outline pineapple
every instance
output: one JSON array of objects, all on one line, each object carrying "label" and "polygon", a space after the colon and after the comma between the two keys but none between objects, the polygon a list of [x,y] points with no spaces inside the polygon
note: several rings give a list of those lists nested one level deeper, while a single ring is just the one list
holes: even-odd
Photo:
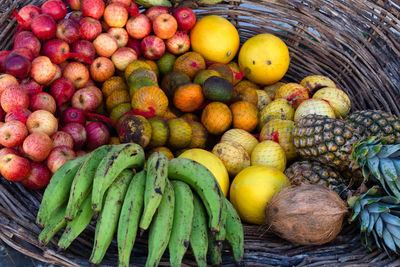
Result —
[{"label": "pineapple", "polygon": [[303,183],[316,184],[322,185],[336,192],[343,198],[345,198],[347,193],[345,181],[337,171],[330,167],[314,161],[299,161],[294,163],[285,170],[285,174],[288,178],[292,185],[299,185]]},{"label": "pineapple", "polygon": [[389,255],[389,249],[395,252],[400,248],[400,200],[396,197],[384,195],[379,191],[377,187],[373,187],[366,192],[357,196],[352,197],[347,201],[352,211],[352,215],[349,221],[352,222],[356,220],[360,223],[361,240],[365,246],[370,249],[374,241],[379,248],[383,248]]},{"label": "pineapple", "polygon": [[366,137],[370,137],[374,136],[379,137],[384,137],[385,140],[390,143],[400,143],[400,118],[383,111],[375,110],[365,110],[363,111],[357,111],[349,115],[347,119],[353,123],[360,134]]}]

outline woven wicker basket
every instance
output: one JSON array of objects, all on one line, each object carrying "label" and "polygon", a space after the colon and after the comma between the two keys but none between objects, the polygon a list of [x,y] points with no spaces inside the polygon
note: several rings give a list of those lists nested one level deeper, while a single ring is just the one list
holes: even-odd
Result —
[{"label": "woven wicker basket", "polygon": [[[385,110],[400,116],[400,72],[398,68],[400,64],[400,2],[396,0],[310,0],[306,1],[292,0],[269,0],[257,1],[235,0],[208,7],[198,7],[191,1],[185,2],[195,8],[198,16],[213,14],[225,16],[233,22],[239,30],[242,42],[258,33],[272,33],[284,39],[290,50],[291,64],[285,80],[298,82],[305,76],[311,74],[327,75],[351,96],[354,110],[372,108]],[[264,227],[245,225],[245,265],[251,266],[400,266],[400,259],[396,256],[389,257],[379,250],[368,251],[362,247],[356,226],[346,225],[340,235],[331,243],[316,247],[294,246],[268,233]],[[42,193],[28,191],[18,184],[11,184],[0,177],[0,238],[10,246],[24,254],[48,263],[67,266],[88,266],[87,261],[91,251],[94,229],[93,224],[77,239],[67,251],[59,252],[54,241],[46,247],[40,247],[37,240],[40,229],[34,222],[41,198]],[[27,4],[40,4],[43,0],[0,0],[0,49],[10,48],[16,24],[15,19],[10,19],[12,10],[18,9]],[[147,251],[145,238],[136,241],[131,261],[136,265],[144,265]],[[116,265],[117,259],[116,243],[114,241],[103,261],[104,265]],[[233,266],[233,260],[229,250],[223,250],[223,266]],[[183,262],[187,265],[194,266],[195,262],[189,251]],[[163,258],[161,265],[168,265],[168,258]]]}]

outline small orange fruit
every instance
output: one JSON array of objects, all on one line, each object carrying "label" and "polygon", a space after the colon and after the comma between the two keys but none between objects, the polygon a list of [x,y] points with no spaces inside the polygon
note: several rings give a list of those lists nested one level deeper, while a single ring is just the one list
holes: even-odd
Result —
[{"label": "small orange fruit", "polygon": [[187,74],[192,80],[199,70],[204,70],[206,67],[205,61],[204,59],[199,53],[195,52],[186,52],[186,53],[178,57],[175,62],[173,70],[178,71],[180,71],[186,74]]},{"label": "small orange fruit", "polygon": [[230,107],[232,112],[233,118],[233,128],[237,128],[245,130],[249,132],[250,132],[255,129],[258,123],[258,110],[256,106],[248,102],[244,101],[240,101],[233,103]]},{"label": "small orange fruit", "polygon": [[133,109],[135,109],[146,112],[152,112],[153,109],[156,116],[163,116],[167,109],[168,105],[168,99],[164,92],[159,88],[155,86],[144,86],[134,93],[131,104]]},{"label": "small orange fruit", "polygon": [[203,95],[201,86],[197,84],[191,83],[190,84],[180,85],[182,86],[178,87],[174,94],[173,102],[175,106],[175,107],[184,112],[192,112],[196,110],[203,104],[204,100],[204,95]]},{"label": "small orange fruit", "polygon": [[216,135],[222,134],[224,132],[231,126],[232,120],[232,112],[226,104],[219,102],[212,102],[206,106],[203,110],[201,118],[201,121],[209,133]]},{"label": "small orange fruit", "polygon": [[233,97],[234,101],[246,101],[256,106],[258,105],[258,96],[255,88],[252,86],[239,85],[240,83],[234,87]]}]

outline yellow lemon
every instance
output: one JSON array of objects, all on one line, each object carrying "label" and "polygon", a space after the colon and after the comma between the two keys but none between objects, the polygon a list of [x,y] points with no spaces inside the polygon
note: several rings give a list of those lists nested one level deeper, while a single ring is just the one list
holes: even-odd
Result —
[{"label": "yellow lemon", "polygon": [[290,60],[288,48],[284,42],[279,38],[271,34],[259,34],[246,41],[240,49],[238,61],[240,67],[243,71],[247,79],[258,84],[266,85],[276,83],[284,76],[288,69]]},{"label": "yellow lemon", "polygon": [[200,19],[191,30],[190,37],[192,50],[201,54],[206,60],[225,64],[231,61],[235,56],[239,48],[240,41],[238,32],[234,25],[224,18],[216,15],[210,15]]},{"label": "yellow lemon", "polygon": [[230,201],[238,212],[241,219],[246,222],[254,224],[265,224],[265,208],[267,203],[271,200],[273,196],[283,188],[289,186],[290,182],[283,172],[275,168],[267,166],[258,165],[256,166],[251,166],[244,169],[234,178],[230,188]]},{"label": "yellow lemon", "polygon": [[225,197],[228,193],[229,185],[229,176],[227,170],[224,165],[222,161],[213,153],[203,149],[194,148],[196,149],[190,149],[185,151],[179,155],[179,158],[187,158],[195,161],[205,166],[215,177]]}]

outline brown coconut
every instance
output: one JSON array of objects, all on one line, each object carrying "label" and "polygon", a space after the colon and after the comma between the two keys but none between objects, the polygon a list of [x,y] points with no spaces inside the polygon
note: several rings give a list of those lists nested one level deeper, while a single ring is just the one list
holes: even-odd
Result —
[{"label": "brown coconut", "polygon": [[282,238],[287,240],[294,244],[307,245],[321,245],[330,242],[338,235],[342,228],[344,218],[348,210],[345,202],[339,197],[337,193],[319,185],[314,185],[304,184],[299,186],[284,189],[274,196],[266,208],[266,218],[269,229]]}]

